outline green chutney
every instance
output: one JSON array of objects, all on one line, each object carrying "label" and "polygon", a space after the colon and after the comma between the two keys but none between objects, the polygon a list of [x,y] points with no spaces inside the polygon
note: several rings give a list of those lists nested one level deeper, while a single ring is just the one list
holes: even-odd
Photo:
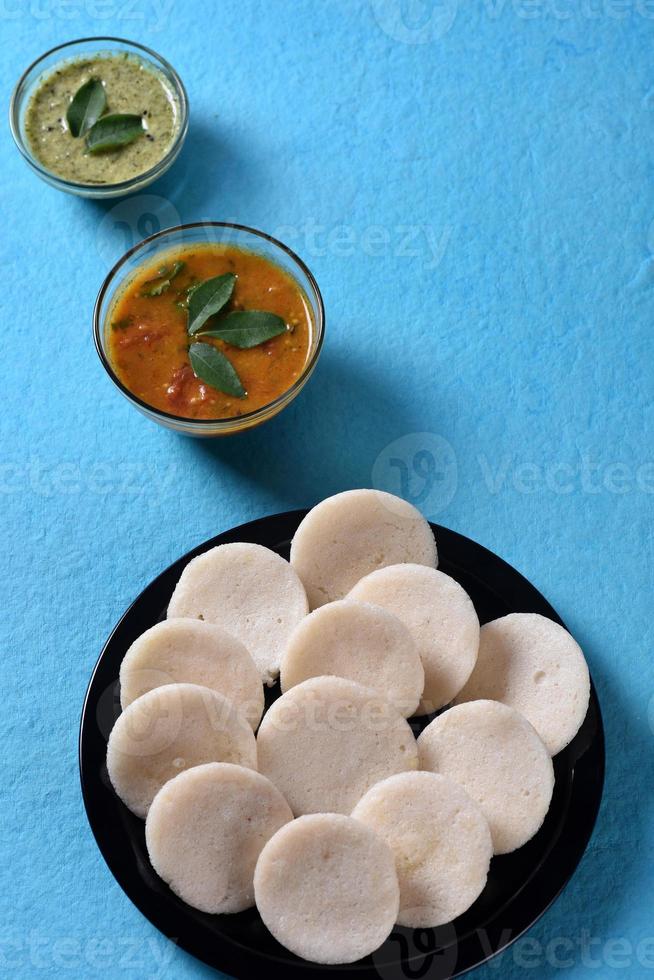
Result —
[{"label": "green chutney", "polygon": [[[138,176],[151,169],[167,154],[179,129],[180,109],[176,96],[163,74],[154,66],[128,53],[100,53],[96,56],[64,61],[43,78],[29,101],[25,118],[25,133],[33,156],[50,172],[70,182],[85,184],[116,184]],[[141,115],[145,132],[129,145],[95,154],[88,153],[84,137],[73,138],[66,122],[67,109],[78,89],[92,78],[98,78],[104,85],[107,99],[106,113],[124,113]]]}]

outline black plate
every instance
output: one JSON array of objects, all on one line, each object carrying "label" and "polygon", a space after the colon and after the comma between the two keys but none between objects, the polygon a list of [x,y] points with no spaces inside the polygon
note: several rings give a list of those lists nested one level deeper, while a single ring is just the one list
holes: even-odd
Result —
[{"label": "black plate", "polygon": [[[348,966],[324,968],[297,958],[273,939],[254,908],[236,915],[214,916],[202,913],[182,903],[152,871],[144,842],[144,822],[132,815],[115,795],[108,781],[105,760],[107,737],[120,711],[118,679],[120,664],[126,650],[141,633],[163,618],[170,596],[184,567],[193,557],[219,544],[236,541],[258,542],[288,558],[290,540],[306,511],[293,511],[252,522],[215,537],[178,560],[151,583],[124,614],[105,645],[91,678],[82,714],[80,736],[80,767],[82,790],[88,818],[100,850],[116,880],[141,912],[162,932],[204,962],[237,978],[293,978],[355,977],[359,980],[392,980],[428,976],[432,980],[456,976],[486,961],[519,937],[542,915],[572,875],[590,839],[601,798],[604,774],[604,740],[600,706],[593,686],[585,723],[571,744],[554,759],[555,787],[549,814],[537,836],[515,853],[493,859],[486,888],[475,904],[454,923],[435,929],[409,930],[398,926],[383,946],[370,957]],[[432,524],[439,545],[439,567],[460,582],[470,595],[482,623],[511,612],[537,612],[560,623],[560,618],[537,590],[508,564],[478,544],[450,530]],[[425,718],[413,724],[416,734],[426,725]],[[277,686],[270,691],[270,701],[280,694]]]}]

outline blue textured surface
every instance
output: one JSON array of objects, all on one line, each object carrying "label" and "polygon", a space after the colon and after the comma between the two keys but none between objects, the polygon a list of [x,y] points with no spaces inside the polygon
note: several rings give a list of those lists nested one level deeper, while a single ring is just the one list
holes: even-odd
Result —
[{"label": "blue textured surface", "polygon": [[[3,309],[1,508],[4,527],[2,773],[3,808],[0,967],[1,976],[209,977],[212,972],[162,939],[123,895],[100,858],[86,823],[78,787],[76,739],[83,694],[101,644],[125,606],[158,571],[199,541],[239,522],[315,501],[333,491],[372,484],[396,490],[406,468],[405,490],[432,517],[489,546],[527,575],[558,609],[586,650],[605,714],[608,760],[606,793],[596,833],[578,872],[560,899],[528,935],[477,977],[649,975],[654,967],[652,761],[654,713],[651,626],[654,477],[652,370],[654,111],[654,5],[646,0],[546,0],[422,3],[409,0],[222,2],[161,1],[9,0],[1,8],[3,100],[27,63],[51,45],[85,33],[130,36],[162,51],[185,77],[192,105],[192,125],[183,155],[165,179],[117,209],[61,195],[30,174],[2,127]],[[91,308],[104,274],[128,244],[175,219],[237,219],[278,234],[305,257],[321,284],[328,313],[327,343],[316,375],[301,397],[278,420],[247,436],[211,445],[184,440],[141,419],[112,388],[93,351]]]}]

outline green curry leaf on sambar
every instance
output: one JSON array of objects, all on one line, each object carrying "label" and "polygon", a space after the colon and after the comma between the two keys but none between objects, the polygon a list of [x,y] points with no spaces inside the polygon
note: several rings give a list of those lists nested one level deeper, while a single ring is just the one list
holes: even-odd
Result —
[{"label": "green curry leaf on sambar", "polygon": [[188,332],[191,336],[198,333],[209,317],[219,312],[229,300],[233,292],[236,280],[234,273],[227,273],[209,279],[195,287],[188,293]]},{"label": "green curry leaf on sambar", "polygon": [[189,350],[189,357],[191,366],[196,377],[212,387],[229,395],[241,398],[246,397],[246,392],[236,371],[231,363],[223,353],[211,344],[198,342],[190,345]]},{"label": "green curry leaf on sambar", "polygon": [[283,318],[275,314],[257,310],[232,311],[220,318],[214,327],[200,331],[201,335],[215,337],[241,349],[248,349],[259,345],[286,331],[286,324]]}]

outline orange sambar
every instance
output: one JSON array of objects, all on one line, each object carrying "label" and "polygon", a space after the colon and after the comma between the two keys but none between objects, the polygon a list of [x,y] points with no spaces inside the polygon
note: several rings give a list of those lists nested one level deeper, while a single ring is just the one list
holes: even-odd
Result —
[{"label": "orange sambar", "polygon": [[[113,369],[124,386],[141,400],[156,409],[184,418],[209,420],[238,417],[267,405],[288,390],[300,377],[307,361],[312,329],[311,313],[303,290],[286,271],[263,256],[234,246],[208,243],[168,251],[153,264],[147,264],[131,278],[113,304],[107,329],[107,347]],[[252,349],[239,349],[217,338],[197,336],[191,339],[213,344],[227,356],[240,378],[247,396],[239,398],[222,393],[196,378],[189,361],[186,305],[188,289],[195,284],[228,272],[237,276],[234,291],[227,309],[262,310],[280,315],[286,323],[287,331]],[[170,269],[177,261],[184,266],[160,295],[147,295],[149,282],[157,279],[163,265]]]}]

